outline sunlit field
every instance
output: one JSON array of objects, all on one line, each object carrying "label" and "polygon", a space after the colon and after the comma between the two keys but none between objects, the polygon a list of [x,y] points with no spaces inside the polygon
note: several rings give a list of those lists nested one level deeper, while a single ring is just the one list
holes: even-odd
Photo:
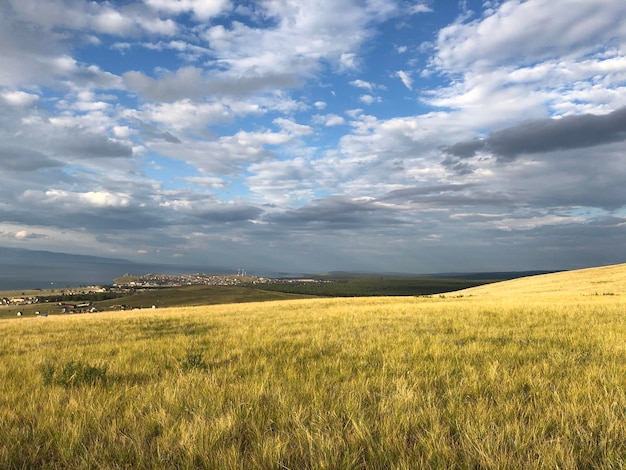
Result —
[{"label": "sunlit field", "polygon": [[471,291],[428,298],[408,297],[297,300],[67,316],[17,318],[0,321],[0,468],[190,468],[291,469],[322,468],[362,469],[471,468],[626,468],[626,296],[618,281],[609,291],[563,290],[535,295],[530,291],[513,296],[487,294]]}]

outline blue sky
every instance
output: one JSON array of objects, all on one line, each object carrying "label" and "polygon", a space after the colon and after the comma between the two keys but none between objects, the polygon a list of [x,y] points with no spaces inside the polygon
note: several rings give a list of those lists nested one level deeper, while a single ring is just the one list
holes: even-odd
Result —
[{"label": "blue sky", "polygon": [[626,153],[626,4],[621,0],[431,1],[409,0],[267,0],[251,2],[228,0],[139,0],[135,1],[37,0],[0,0],[0,246],[117,257],[139,261],[301,272],[341,270],[412,272],[565,269],[626,261]]}]

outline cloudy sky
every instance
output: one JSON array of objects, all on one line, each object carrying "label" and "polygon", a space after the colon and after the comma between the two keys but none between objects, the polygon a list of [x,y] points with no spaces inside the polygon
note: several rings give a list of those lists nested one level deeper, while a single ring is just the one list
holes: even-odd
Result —
[{"label": "cloudy sky", "polygon": [[626,262],[626,3],[622,0],[255,0],[0,0],[0,246],[125,258],[135,261],[311,272],[338,270],[413,272],[558,269]]}]

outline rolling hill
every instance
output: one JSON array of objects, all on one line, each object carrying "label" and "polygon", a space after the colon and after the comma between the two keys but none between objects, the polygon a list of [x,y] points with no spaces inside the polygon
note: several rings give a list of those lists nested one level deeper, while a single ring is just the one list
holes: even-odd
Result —
[{"label": "rolling hill", "polygon": [[626,294],[626,264],[612,265],[524,277],[480,286],[458,291],[454,293],[460,295],[505,297],[514,296],[592,295],[621,295]]}]

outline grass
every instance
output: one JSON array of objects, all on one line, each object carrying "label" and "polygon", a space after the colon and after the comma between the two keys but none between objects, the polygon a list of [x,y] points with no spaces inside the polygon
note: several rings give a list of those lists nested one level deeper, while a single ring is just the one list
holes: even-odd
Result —
[{"label": "grass", "polygon": [[595,296],[571,293],[540,297],[456,296],[428,298],[407,297],[297,300],[108,313],[86,316],[60,316],[4,320],[0,325],[0,468],[189,468],[276,469],[337,468],[357,469],[470,468],[626,468],[626,296]]},{"label": "grass", "polygon": [[614,295],[626,295],[626,264],[613,265],[535,276],[527,277],[470,288],[456,294],[460,294],[497,297],[509,297],[532,296],[537,298],[542,297],[553,297],[557,295],[563,297],[585,295],[607,296]]},{"label": "grass", "polygon": [[[495,273],[491,275],[472,275],[464,278],[419,276],[406,276],[359,274],[341,274],[314,276],[319,280],[332,282],[319,282],[267,283],[238,286],[217,286],[199,285],[176,287],[143,289],[129,294],[101,293],[67,295],[67,291],[73,289],[55,289],[20,291],[6,291],[0,292],[1,297],[39,297],[41,304],[0,306],[0,318],[15,318],[19,311],[25,316],[32,316],[38,312],[48,314],[61,314],[64,307],[61,303],[70,304],[91,301],[93,306],[99,310],[109,310],[117,306],[124,305],[131,308],[176,307],[267,301],[317,297],[335,297],[428,295],[454,291],[497,281],[505,273]],[[115,281],[122,282],[141,278],[141,276],[125,276]],[[61,302],[57,301],[59,297],[67,297]],[[111,297],[105,300],[98,298]]]},{"label": "grass", "polygon": [[352,274],[334,274],[336,275],[311,276],[317,280],[326,282],[301,282],[266,284],[258,284],[259,289],[314,296],[333,297],[386,296],[429,295],[455,291],[501,280],[487,275],[483,277],[479,276],[457,277],[407,276]]},{"label": "grass", "polygon": [[[153,289],[101,301],[94,302],[93,306],[100,310],[108,310],[117,305],[126,305],[132,308],[149,308],[153,305],[159,308],[178,306],[190,306],[228,304],[232,303],[270,301],[287,299],[308,298],[310,295],[268,291],[254,288],[235,286],[211,286],[197,285],[159,289]],[[63,307],[56,302],[45,302],[29,305],[13,305],[0,307],[0,319],[15,318],[18,311],[23,313],[25,317],[33,316],[37,312],[49,314],[60,314]]]}]

